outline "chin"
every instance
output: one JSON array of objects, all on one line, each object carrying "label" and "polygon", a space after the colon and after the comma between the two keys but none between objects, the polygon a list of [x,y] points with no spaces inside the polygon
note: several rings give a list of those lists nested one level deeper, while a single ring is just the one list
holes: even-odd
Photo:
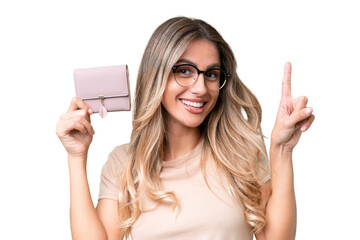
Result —
[{"label": "chin", "polygon": [[190,128],[196,128],[200,127],[200,125],[205,121],[203,120],[198,120],[190,121],[186,120],[188,121],[183,122],[183,125]]}]

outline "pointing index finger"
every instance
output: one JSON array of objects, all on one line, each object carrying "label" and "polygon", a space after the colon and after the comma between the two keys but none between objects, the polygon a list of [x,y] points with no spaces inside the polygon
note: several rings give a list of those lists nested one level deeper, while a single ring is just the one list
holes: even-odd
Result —
[{"label": "pointing index finger", "polygon": [[291,96],[291,75],[292,67],[290,62],[286,62],[285,65],[284,71],[284,75],[282,85],[282,97],[287,97]]}]

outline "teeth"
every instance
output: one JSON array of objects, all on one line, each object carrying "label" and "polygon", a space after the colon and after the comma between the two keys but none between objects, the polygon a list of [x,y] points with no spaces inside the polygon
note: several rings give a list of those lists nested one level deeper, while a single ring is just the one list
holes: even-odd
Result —
[{"label": "teeth", "polygon": [[205,104],[201,102],[202,103],[198,102],[193,102],[185,100],[181,100],[181,102],[189,106],[197,108],[200,108]]}]

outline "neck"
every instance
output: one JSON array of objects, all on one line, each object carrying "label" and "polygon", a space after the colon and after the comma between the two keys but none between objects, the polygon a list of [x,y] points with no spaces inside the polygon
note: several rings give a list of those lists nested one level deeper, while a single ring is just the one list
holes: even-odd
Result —
[{"label": "neck", "polygon": [[199,127],[193,128],[186,127],[173,124],[168,124],[166,134],[166,142],[164,148],[164,161],[170,161],[175,159],[185,154],[195,148],[195,147],[199,142],[201,138],[201,133]]}]

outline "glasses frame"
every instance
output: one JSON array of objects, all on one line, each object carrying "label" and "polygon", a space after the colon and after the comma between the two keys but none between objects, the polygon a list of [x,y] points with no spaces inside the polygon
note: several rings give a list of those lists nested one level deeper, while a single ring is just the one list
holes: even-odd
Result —
[{"label": "glasses frame", "polygon": [[[172,71],[174,75],[175,80],[179,86],[184,87],[190,87],[194,85],[197,81],[199,77],[200,74],[204,74],[204,78],[205,80],[206,73],[212,70],[218,70],[222,72],[225,76],[224,82],[220,87],[218,90],[213,90],[208,88],[206,84],[205,84],[208,89],[212,91],[217,91],[221,89],[222,89],[226,82],[231,76],[232,75],[228,73],[224,70],[219,68],[211,68],[207,70],[203,71],[200,70],[195,66],[191,64],[179,64],[181,65],[176,65],[172,67]],[[197,77],[196,79],[192,84],[188,86],[184,86],[179,83],[176,79],[175,74],[177,69],[183,66],[190,66],[196,69],[197,73]]]}]

